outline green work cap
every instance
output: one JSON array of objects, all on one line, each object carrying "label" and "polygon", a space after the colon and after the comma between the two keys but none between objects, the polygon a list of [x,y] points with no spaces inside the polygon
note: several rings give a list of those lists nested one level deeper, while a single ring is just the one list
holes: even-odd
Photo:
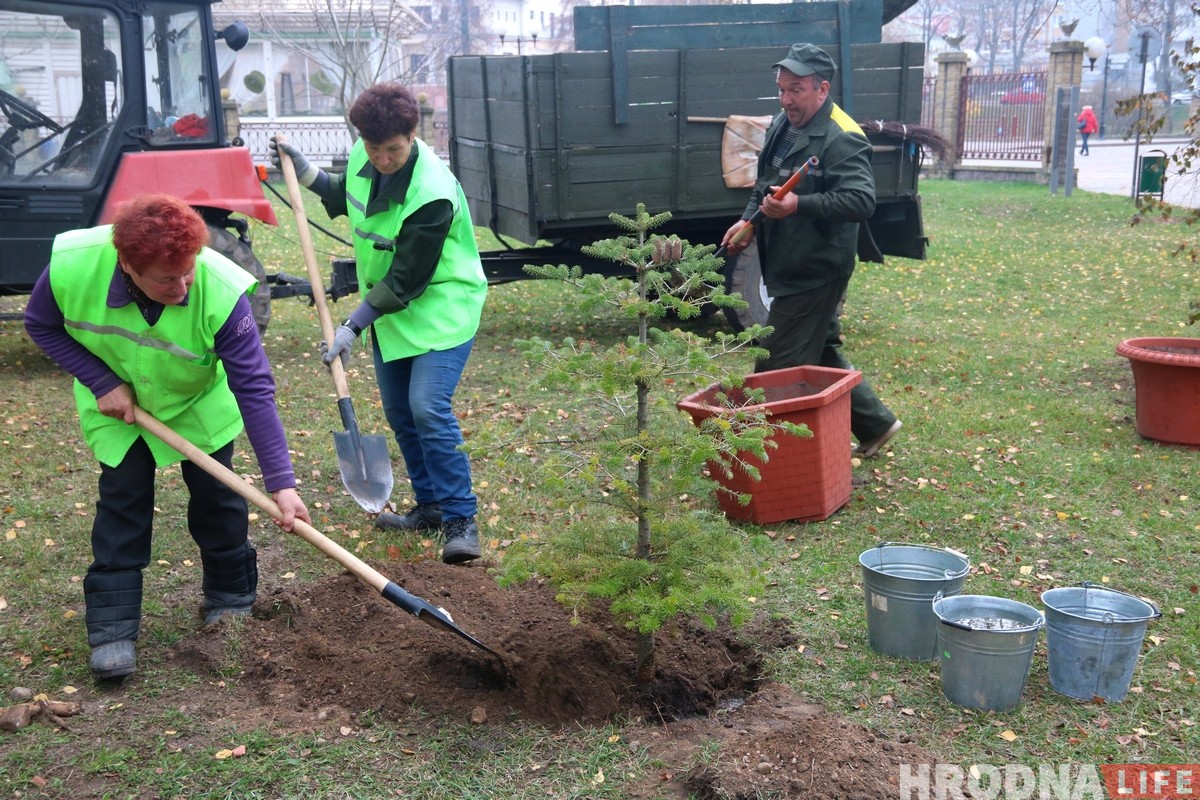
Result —
[{"label": "green work cap", "polygon": [[782,68],[798,76],[818,75],[824,80],[832,80],[837,68],[836,64],[828,54],[817,46],[810,44],[793,44],[790,49],[786,58],[774,64],[773,67]]}]

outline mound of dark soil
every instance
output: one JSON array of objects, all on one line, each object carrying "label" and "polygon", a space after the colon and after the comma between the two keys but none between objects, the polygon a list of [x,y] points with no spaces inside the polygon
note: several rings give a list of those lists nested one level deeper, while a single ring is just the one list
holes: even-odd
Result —
[{"label": "mound of dark soil", "polygon": [[[260,697],[259,714],[278,724],[310,728],[368,710],[399,720],[415,710],[462,720],[501,722],[512,714],[549,725],[598,723],[619,716],[646,727],[640,746],[650,749],[661,763],[675,766],[648,778],[647,797],[673,790],[709,798],[752,798],[768,794],[812,798],[875,798],[894,794],[899,763],[933,763],[911,744],[882,738],[850,722],[806,704],[783,686],[761,686],[761,653],[794,641],[783,625],[761,622],[737,631],[682,625],[659,633],[653,681],[640,685],[633,676],[635,636],[601,611],[576,616],[556,602],[552,588],[540,584],[501,589],[482,565],[452,567],[428,561],[380,564],[378,569],[407,591],[447,611],[458,626],[497,653],[490,654],[443,628],[429,625],[389,603],[348,573],[262,597],[238,633],[240,664],[229,665],[228,631],[208,627],[176,644],[172,658],[213,674],[239,668],[238,684]],[[701,768],[694,761],[703,746],[710,750]]]}]

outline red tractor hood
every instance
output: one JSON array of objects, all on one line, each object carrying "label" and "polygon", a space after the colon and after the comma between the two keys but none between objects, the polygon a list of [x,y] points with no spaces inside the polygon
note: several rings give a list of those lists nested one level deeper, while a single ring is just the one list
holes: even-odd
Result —
[{"label": "red tractor hood", "polygon": [[278,225],[274,209],[264,195],[248,149],[244,147],[227,147],[202,150],[178,150],[129,153],[123,154],[99,221],[102,225],[111,221],[116,208],[120,203],[137,195],[148,193],[167,193],[180,198],[194,207],[220,208],[254,218],[271,225]]}]

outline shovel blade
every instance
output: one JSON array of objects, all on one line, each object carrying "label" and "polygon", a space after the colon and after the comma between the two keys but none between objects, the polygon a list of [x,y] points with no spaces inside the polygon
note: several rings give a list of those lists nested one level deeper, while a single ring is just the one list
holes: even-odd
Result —
[{"label": "shovel blade", "polygon": [[385,508],[393,489],[393,471],[386,439],[381,435],[354,435],[350,432],[334,432],[334,440],[342,480],[347,490],[353,498],[365,511],[377,514]]},{"label": "shovel blade", "polygon": [[393,582],[388,581],[381,592],[382,596],[400,608],[412,614],[430,626],[453,633],[475,646],[498,658],[501,656],[456,625],[445,610],[434,606],[429,602],[406,591]]}]

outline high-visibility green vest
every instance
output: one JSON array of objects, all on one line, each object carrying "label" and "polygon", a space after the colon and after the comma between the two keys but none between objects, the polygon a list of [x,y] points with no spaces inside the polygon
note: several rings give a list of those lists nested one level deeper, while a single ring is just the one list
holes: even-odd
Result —
[{"label": "high-visibility green vest", "polygon": [[418,155],[414,174],[403,203],[390,203],[386,210],[368,217],[365,213],[370,195],[371,179],[357,175],[368,161],[363,141],[356,142],[348,158],[345,181],[347,213],[352,225],[360,290],[364,296],[386,274],[393,261],[392,245],[406,217],[433,200],[444,199],[453,203],[454,215],[438,266],[427,289],[403,310],[382,315],[374,324],[375,336],[385,361],[416,356],[426,352],[453,348],[473,338],[479,326],[487,286],[464,193],[453,173],[421,139],[413,139]]},{"label": "high-visibility green vest", "polygon": [[[50,287],[63,316],[68,334],[107,364],[133,391],[137,404],[208,454],[234,440],[244,426],[223,365],[214,352],[215,333],[225,324],[239,296],[254,291],[255,279],[224,256],[205,247],[196,259],[195,281],[190,289],[186,306],[165,306],[157,323],[151,327],[144,319],[136,303],[110,309],[106,301],[117,257],[111,238],[111,225],[63,233],[55,239],[49,274]],[[117,467],[139,435],[146,440],[159,466],[180,462],[183,456],[161,440],[137,426],[101,414],[92,392],[76,380],[74,394],[86,443],[101,463]]]}]

